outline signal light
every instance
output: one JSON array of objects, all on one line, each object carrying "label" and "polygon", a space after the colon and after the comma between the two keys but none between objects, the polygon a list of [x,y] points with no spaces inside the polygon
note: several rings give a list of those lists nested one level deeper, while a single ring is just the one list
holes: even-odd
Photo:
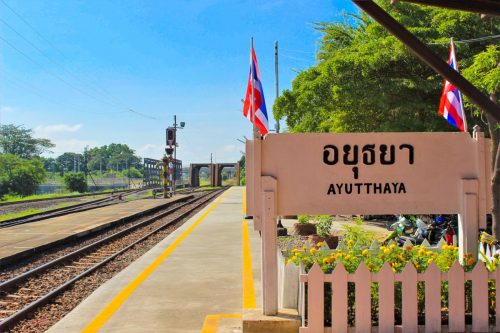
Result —
[{"label": "signal light", "polygon": [[175,146],[176,142],[176,132],[175,128],[171,127],[170,127],[166,129],[167,145],[170,146]]}]

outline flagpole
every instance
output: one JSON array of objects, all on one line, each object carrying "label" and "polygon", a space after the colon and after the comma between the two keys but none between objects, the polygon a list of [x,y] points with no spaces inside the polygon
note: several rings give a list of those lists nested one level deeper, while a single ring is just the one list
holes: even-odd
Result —
[{"label": "flagpole", "polygon": [[251,37],[251,55],[250,53],[251,59],[251,110],[252,117],[253,131],[253,136],[255,140],[260,139],[260,135],[258,130],[256,126],[255,118],[256,118],[254,106],[254,82],[255,78],[254,77],[255,65],[253,57],[254,52],[253,43],[253,37]]},{"label": "flagpole", "polygon": [[[461,109],[463,113],[462,115],[463,119],[464,127],[464,132],[467,132],[468,134],[468,128],[465,110],[463,102],[462,95],[461,91],[459,91],[459,97],[460,101]],[[453,52],[453,56],[455,60],[456,71],[459,72],[458,62],[454,44],[454,39],[455,38],[451,37],[451,43]]]},{"label": "flagpole", "polygon": [[[464,104],[463,103],[462,94],[459,90],[460,94],[459,93],[460,101],[460,102],[463,114],[464,132],[467,132],[468,134],[468,127]],[[455,51],[454,40],[452,36],[451,38],[451,42],[453,46],[453,51],[456,63],[457,73],[459,70],[457,56]]]}]

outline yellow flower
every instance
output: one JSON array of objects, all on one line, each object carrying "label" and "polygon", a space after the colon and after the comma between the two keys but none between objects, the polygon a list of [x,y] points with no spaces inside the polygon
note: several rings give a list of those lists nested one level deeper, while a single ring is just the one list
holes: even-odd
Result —
[{"label": "yellow flower", "polygon": [[406,246],[405,250],[406,248],[406,251],[411,251],[412,250],[412,246],[411,245],[407,245],[409,246]]},{"label": "yellow flower", "polygon": [[397,246],[395,244],[391,244],[390,247],[390,249],[393,249]]},{"label": "yellow flower", "polygon": [[383,253],[386,255],[390,254],[391,250],[390,252],[390,249],[385,248],[387,249],[383,250]]},{"label": "yellow flower", "polygon": [[368,249],[364,249],[362,252],[362,255],[366,255],[370,252],[369,251]]},{"label": "yellow flower", "polygon": [[398,259],[402,261],[404,261],[404,257],[400,254],[399,256],[398,254]]},{"label": "yellow flower", "polygon": [[329,258],[325,258],[322,260],[323,264],[325,264],[329,262]]},{"label": "yellow flower", "polygon": [[423,256],[426,252],[424,248],[420,248],[420,250],[418,252],[418,256]]},{"label": "yellow flower", "polygon": [[476,261],[472,258],[468,258],[470,259],[467,259],[467,265],[472,266],[475,262]]},{"label": "yellow flower", "polygon": [[354,242],[351,238],[351,240],[348,240],[347,246],[350,247],[354,244]]},{"label": "yellow flower", "polygon": [[350,255],[346,255],[345,258],[345,260],[350,260],[351,256]]},{"label": "yellow flower", "polygon": [[427,251],[426,254],[427,255],[429,256],[433,254],[433,252],[431,251]]},{"label": "yellow flower", "polygon": [[322,246],[323,244],[323,242],[319,242],[316,244],[318,248]]},{"label": "yellow flower", "polygon": [[305,245],[301,248],[304,250],[308,249],[307,248]]},{"label": "yellow flower", "polygon": [[431,259],[430,257],[427,262],[429,264],[433,261],[432,257]]},{"label": "yellow flower", "polygon": [[448,244],[447,246],[446,244],[442,246],[442,250],[448,250]]},{"label": "yellow flower", "polygon": [[317,249],[315,248],[311,248],[310,251],[311,254],[315,254],[317,251]]},{"label": "yellow flower", "polygon": [[387,248],[385,246],[381,246],[380,249],[382,251],[383,251]]}]

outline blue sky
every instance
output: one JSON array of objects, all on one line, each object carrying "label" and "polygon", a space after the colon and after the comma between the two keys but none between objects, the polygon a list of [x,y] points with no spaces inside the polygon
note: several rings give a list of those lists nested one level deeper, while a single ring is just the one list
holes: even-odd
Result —
[{"label": "blue sky", "polygon": [[[166,0],[105,0],[0,0],[0,123],[21,124],[34,129],[37,136],[51,139],[56,145],[53,156],[67,151],[81,152],[85,146],[99,146],[111,143],[126,143],[142,157],[160,158],[164,152],[165,130],[173,121],[173,114],[187,126],[178,133],[178,156],[184,163],[208,161],[212,152],[218,162],[230,162],[238,160],[245,147],[235,139],[251,135],[251,125],[241,114],[249,66],[249,43],[252,35],[260,67],[268,112],[271,119],[274,99],[274,42],[278,40],[280,48],[280,90],[289,88],[296,72],[313,65],[320,35],[312,27],[311,22],[342,20],[342,12],[356,10],[349,0],[323,1],[292,0],[250,1],[198,0],[194,1]],[[10,10],[5,4],[12,8],[20,17]]]}]

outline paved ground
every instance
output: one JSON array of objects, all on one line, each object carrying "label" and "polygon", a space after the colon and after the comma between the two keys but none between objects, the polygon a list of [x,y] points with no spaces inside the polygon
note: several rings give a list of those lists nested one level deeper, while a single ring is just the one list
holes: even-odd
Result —
[{"label": "paved ground", "polygon": [[233,187],[215,201],[200,212],[155,247],[98,289],[75,309],[47,332],[51,333],[92,332],[162,332],[177,333],[240,332],[242,309],[260,306],[260,239],[258,233],[254,231],[252,225],[243,220],[242,204],[244,195],[242,187]]},{"label": "paved ground", "polygon": [[43,246],[77,234],[82,235],[87,233],[91,230],[103,227],[113,222],[143,210],[156,207],[170,201],[179,200],[186,196],[177,195],[174,199],[145,199],[122,203],[105,207],[73,214],[48,219],[36,222],[0,229],[0,262],[6,258],[13,256],[31,249]]}]

